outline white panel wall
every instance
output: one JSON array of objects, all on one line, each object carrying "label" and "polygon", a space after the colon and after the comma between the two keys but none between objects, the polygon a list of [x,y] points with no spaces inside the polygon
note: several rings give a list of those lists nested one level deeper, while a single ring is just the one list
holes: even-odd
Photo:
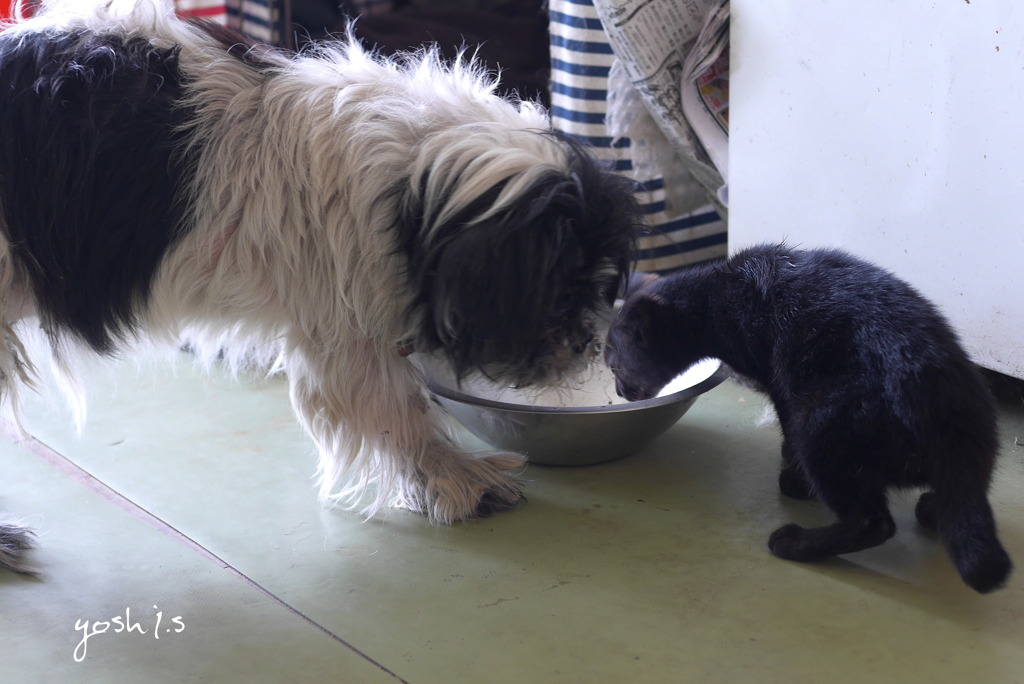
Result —
[{"label": "white panel wall", "polygon": [[1024,2],[1001,0],[882,1],[832,2],[824,0],[731,0],[730,251],[751,243],[786,238],[797,245],[839,245],[890,268],[937,302],[961,334],[970,353],[981,365],[1024,378]]}]

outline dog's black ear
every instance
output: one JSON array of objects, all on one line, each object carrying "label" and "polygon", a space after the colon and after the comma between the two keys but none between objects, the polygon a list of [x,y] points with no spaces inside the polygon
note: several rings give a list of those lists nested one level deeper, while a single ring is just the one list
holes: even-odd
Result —
[{"label": "dog's black ear", "polygon": [[623,264],[603,262],[621,259],[620,250],[599,243],[604,238],[577,224],[579,200],[564,192],[564,179],[550,177],[527,189],[514,205],[482,220],[473,220],[493,202],[497,190],[432,232],[430,243],[418,246],[420,256],[412,263],[419,296],[417,304],[425,317],[423,333],[437,346],[442,347],[459,370],[466,370],[486,355],[510,364],[527,363],[537,344],[551,328],[565,325],[599,306],[610,291],[614,297]]},{"label": "dog's black ear", "polygon": [[433,170],[414,180],[417,185],[404,190],[398,227],[399,246],[408,259],[408,285],[415,294],[409,314],[419,327],[418,349],[443,350],[459,371],[494,363],[525,369],[543,362],[541,347],[568,343],[570,348],[585,347],[592,328],[588,315],[610,305],[623,287],[642,219],[633,194],[635,183],[595,161],[579,143],[551,135],[565,154],[565,166],[528,167],[511,175],[497,174],[493,186],[471,195],[463,186],[481,182],[481,178],[449,173],[446,183],[431,184]]},{"label": "dog's black ear", "polygon": [[408,262],[410,286],[416,294],[412,304],[414,317],[419,318],[421,339],[416,348],[442,349],[458,370],[467,370],[482,363],[497,361],[508,366],[525,367],[538,361],[539,345],[560,336],[571,344],[586,344],[584,329],[587,315],[611,304],[629,270],[637,224],[630,180],[588,166],[570,174],[554,171],[539,173],[509,196],[508,189],[520,179],[514,177],[499,183],[441,221],[415,214],[399,231]]}]

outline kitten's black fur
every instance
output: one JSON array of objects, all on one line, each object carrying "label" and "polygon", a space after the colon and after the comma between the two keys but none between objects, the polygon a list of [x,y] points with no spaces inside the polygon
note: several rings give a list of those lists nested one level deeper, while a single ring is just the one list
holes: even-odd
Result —
[{"label": "kitten's black fur", "polygon": [[921,525],[938,530],[965,583],[981,593],[1003,586],[1013,565],[998,539],[987,493],[997,452],[997,425],[993,399],[977,368],[968,359],[953,331],[934,306],[907,284],[884,270],[837,250],[793,250],[784,245],[764,245],[742,251],[725,262],[700,266],[651,282],[629,297],[608,334],[607,361],[616,374],[619,394],[631,401],[651,397],[672,378],[701,358],[717,357],[764,388],[776,407],[783,434],[783,469],[778,482],[784,494],[803,498],[816,496],[836,514],[838,522],[814,530],[786,524],[771,535],[768,547],[779,557],[803,562],[881,545],[896,529],[886,503],[887,488],[926,486],[915,511]]}]

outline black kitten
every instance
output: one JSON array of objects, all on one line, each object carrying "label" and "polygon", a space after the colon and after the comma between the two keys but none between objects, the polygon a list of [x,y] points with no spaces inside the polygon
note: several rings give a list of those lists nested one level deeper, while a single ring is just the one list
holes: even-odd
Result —
[{"label": "black kitten", "polygon": [[954,332],[935,308],[910,286],[884,270],[837,250],[795,250],[782,245],[765,245],[740,252],[726,262],[700,266],[650,283],[630,295],[609,332],[606,353],[620,395],[632,401],[651,397],[680,372],[704,357],[717,357],[761,386],[775,404],[783,434],[783,469],[778,482],[784,494],[804,498],[816,496],[836,514],[839,522],[812,530],[789,524],[773,532],[768,545],[781,558],[804,561],[857,551],[883,543],[896,532],[887,504],[885,491],[891,487],[926,486],[915,511],[921,525],[938,530],[965,583],[981,593],[1003,586],[1013,565],[998,539],[987,493],[997,451],[997,431],[994,402],[977,368],[969,361]]}]

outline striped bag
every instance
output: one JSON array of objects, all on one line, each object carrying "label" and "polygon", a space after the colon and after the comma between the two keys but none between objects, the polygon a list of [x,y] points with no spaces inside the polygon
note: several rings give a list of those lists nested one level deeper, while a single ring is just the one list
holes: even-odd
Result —
[{"label": "striped bag", "polygon": [[[549,0],[549,13],[551,49],[551,72],[552,124],[557,130],[588,142],[600,157],[613,161],[619,170],[628,173],[633,170],[629,139],[611,140],[605,125],[609,73],[614,57],[597,14],[590,0]],[[725,256],[727,247],[727,226],[710,205],[691,213],[675,214],[666,209],[663,178],[643,181],[638,197],[647,219],[648,231],[640,240],[636,266],[639,270],[649,272],[667,272],[685,265]]]}]

